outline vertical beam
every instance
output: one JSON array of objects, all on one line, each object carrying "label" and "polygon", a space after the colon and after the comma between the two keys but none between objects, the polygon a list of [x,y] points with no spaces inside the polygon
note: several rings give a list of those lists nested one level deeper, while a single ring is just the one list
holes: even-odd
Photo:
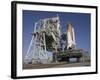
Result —
[{"label": "vertical beam", "polygon": [[31,46],[32,45],[34,36],[32,36],[32,37],[28,50],[26,54],[25,59],[29,58],[27,57],[29,53]]},{"label": "vertical beam", "polygon": [[[45,52],[45,54],[47,50],[46,49],[46,42],[45,37],[45,33],[43,33],[44,41]],[[46,26],[45,25],[45,20],[44,19],[43,23],[44,21],[43,26],[44,31]]]}]

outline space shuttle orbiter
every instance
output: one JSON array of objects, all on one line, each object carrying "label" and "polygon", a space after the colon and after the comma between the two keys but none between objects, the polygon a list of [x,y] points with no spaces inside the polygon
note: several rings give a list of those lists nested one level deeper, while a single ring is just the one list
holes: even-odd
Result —
[{"label": "space shuttle orbiter", "polygon": [[67,49],[75,49],[76,47],[75,38],[75,34],[74,29],[71,23],[68,23],[67,28]]}]

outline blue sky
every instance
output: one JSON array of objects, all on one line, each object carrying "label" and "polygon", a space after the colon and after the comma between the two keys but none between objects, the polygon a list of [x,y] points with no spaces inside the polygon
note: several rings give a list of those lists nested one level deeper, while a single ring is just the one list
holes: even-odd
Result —
[{"label": "blue sky", "polygon": [[90,35],[91,25],[90,20],[91,22],[91,18],[90,16],[92,15],[85,13],[76,13],[60,12],[55,12],[39,11],[23,10],[23,54],[25,55],[28,49],[29,45],[30,42],[32,37],[31,32],[35,31],[34,30],[34,23],[38,21],[40,19],[42,19],[52,17],[56,17],[58,13],[60,20],[61,24],[61,28],[64,33],[66,30],[66,28],[67,22],[71,22],[73,25],[75,31],[76,39],[76,47],[79,48],[83,49],[89,52],[90,52]]}]

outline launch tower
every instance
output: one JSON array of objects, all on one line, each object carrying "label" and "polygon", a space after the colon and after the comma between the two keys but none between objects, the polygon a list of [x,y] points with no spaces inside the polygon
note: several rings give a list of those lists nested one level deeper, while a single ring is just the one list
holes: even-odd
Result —
[{"label": "launch tower", "polygon": [[49,58],[47,49],[46,36],[49,36],[47,37],[51,36],[53,40],[51,44],[52,44],[52,48],[54,48],[54,50],[58,50],[57,49],[60,45],[60,21],[58,15],[57,17],[49,18],[41,19],[35,23],[34,28],[34,30],[32,34],[32,38],[28,49],[27,53],[25,57],[25,61],[26,60],[32,61],[32,63],[42,63],[44,64],[49,62]]}]

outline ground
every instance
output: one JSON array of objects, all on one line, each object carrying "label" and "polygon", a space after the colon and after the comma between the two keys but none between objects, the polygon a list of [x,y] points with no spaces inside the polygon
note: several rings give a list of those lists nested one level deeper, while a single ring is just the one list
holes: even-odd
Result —
[{"label": "ground", "polygon": [[70,67],[79,67],[86,66],[90,66],[90,62],[83,62],[85,63],[81,62],[74,62],[70,63],[62,62],[56,62],[58,63],[45,64],[25,64],[23,65],[23,69],[36,69],[49,68],[57,68]]}]

